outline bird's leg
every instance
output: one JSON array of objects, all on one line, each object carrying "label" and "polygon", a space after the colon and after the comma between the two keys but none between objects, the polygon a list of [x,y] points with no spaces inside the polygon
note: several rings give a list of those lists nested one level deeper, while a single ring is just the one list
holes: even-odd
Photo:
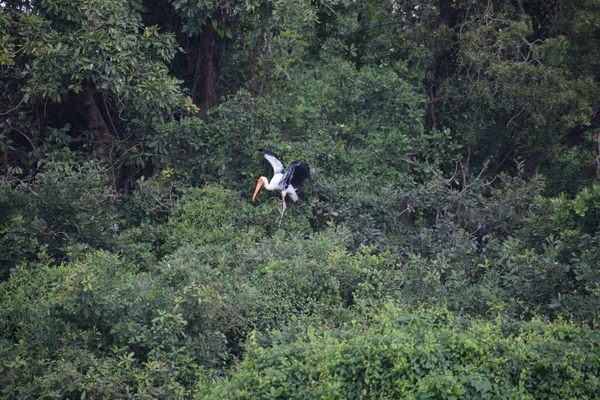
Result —
[{"label": "bird's leg", "polygon": [[287,207],[285,199],[285,194],[282,194],[282,207],[281,216],[282,214],[282,217],[285,212],[287,208]]}]

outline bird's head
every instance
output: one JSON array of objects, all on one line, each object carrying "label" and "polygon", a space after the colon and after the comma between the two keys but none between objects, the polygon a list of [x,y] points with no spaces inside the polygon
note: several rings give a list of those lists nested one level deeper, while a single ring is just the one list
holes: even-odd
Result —
[{"label": "bird's head", "polygon": [[255,191],[253,196],[252,201],[254,201],[261,188],[265,182],[266,178],[261,176],[261,177],[258,178],[257,187],[256,185]]}]

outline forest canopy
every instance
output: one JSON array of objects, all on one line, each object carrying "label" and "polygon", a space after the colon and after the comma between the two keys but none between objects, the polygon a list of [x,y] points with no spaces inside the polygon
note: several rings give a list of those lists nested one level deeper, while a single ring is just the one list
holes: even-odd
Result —
[{"label": "forest canopy", "polygon": [[[1,0],[0,5],[0,393],[3,398],[199,398],[431,398],[592,399],[600,392],[599,315],[600,311],[600,4],[595,0],[386,0],[230,0]],[[258,149],[269,149],[287,163],[300,159],[310,165],[310,177],[282,215],[280,195],[267,191],[251,201],[257,179],[273,172]]]}]

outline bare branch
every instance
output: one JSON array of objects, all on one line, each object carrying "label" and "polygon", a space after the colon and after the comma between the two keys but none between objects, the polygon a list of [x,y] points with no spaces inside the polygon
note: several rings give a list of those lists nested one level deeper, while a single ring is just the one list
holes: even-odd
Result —
[{"label": "bare branch", "polygon": [[24,137],[29,143],[31,147],[34,152],[37,150],[37,147],[34,142],[29,136],[19,129],[14,126],[9,124],[12,130],[18,133]]},{"label": "bare branch", "polygon": [[0,115],[7,115],[16,110],[23,104],[24,100],[25,99],[21,99],[21,101],[14,107],[3,113],[0,113]]},{"label": "bare branch", "polygon": [[598,142],[598,156],[596,157],[597,169],[597,177],[600,178],[600,132],[599,130],[597,142]]}]

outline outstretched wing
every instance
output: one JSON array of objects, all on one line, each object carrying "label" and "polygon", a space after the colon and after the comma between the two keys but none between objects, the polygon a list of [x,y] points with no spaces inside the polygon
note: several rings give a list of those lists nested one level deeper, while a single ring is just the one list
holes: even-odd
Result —
[{"label": "outstretched wing", "polygon": [[300,161],[294,161],[290,163],[290,164],[284,175],[283,180],[286,184],[290,184],[296,189],[300,188],[306,179],[310,179],[310,169],[308,164],[304,162]]},{"label": "outstretched wing", "polygon": [[277,156],[273,153],[269,151],[263,149],[262,153],[264,157],[271,165],[275,174],[283,173],[284,171],[284,165]]}]

